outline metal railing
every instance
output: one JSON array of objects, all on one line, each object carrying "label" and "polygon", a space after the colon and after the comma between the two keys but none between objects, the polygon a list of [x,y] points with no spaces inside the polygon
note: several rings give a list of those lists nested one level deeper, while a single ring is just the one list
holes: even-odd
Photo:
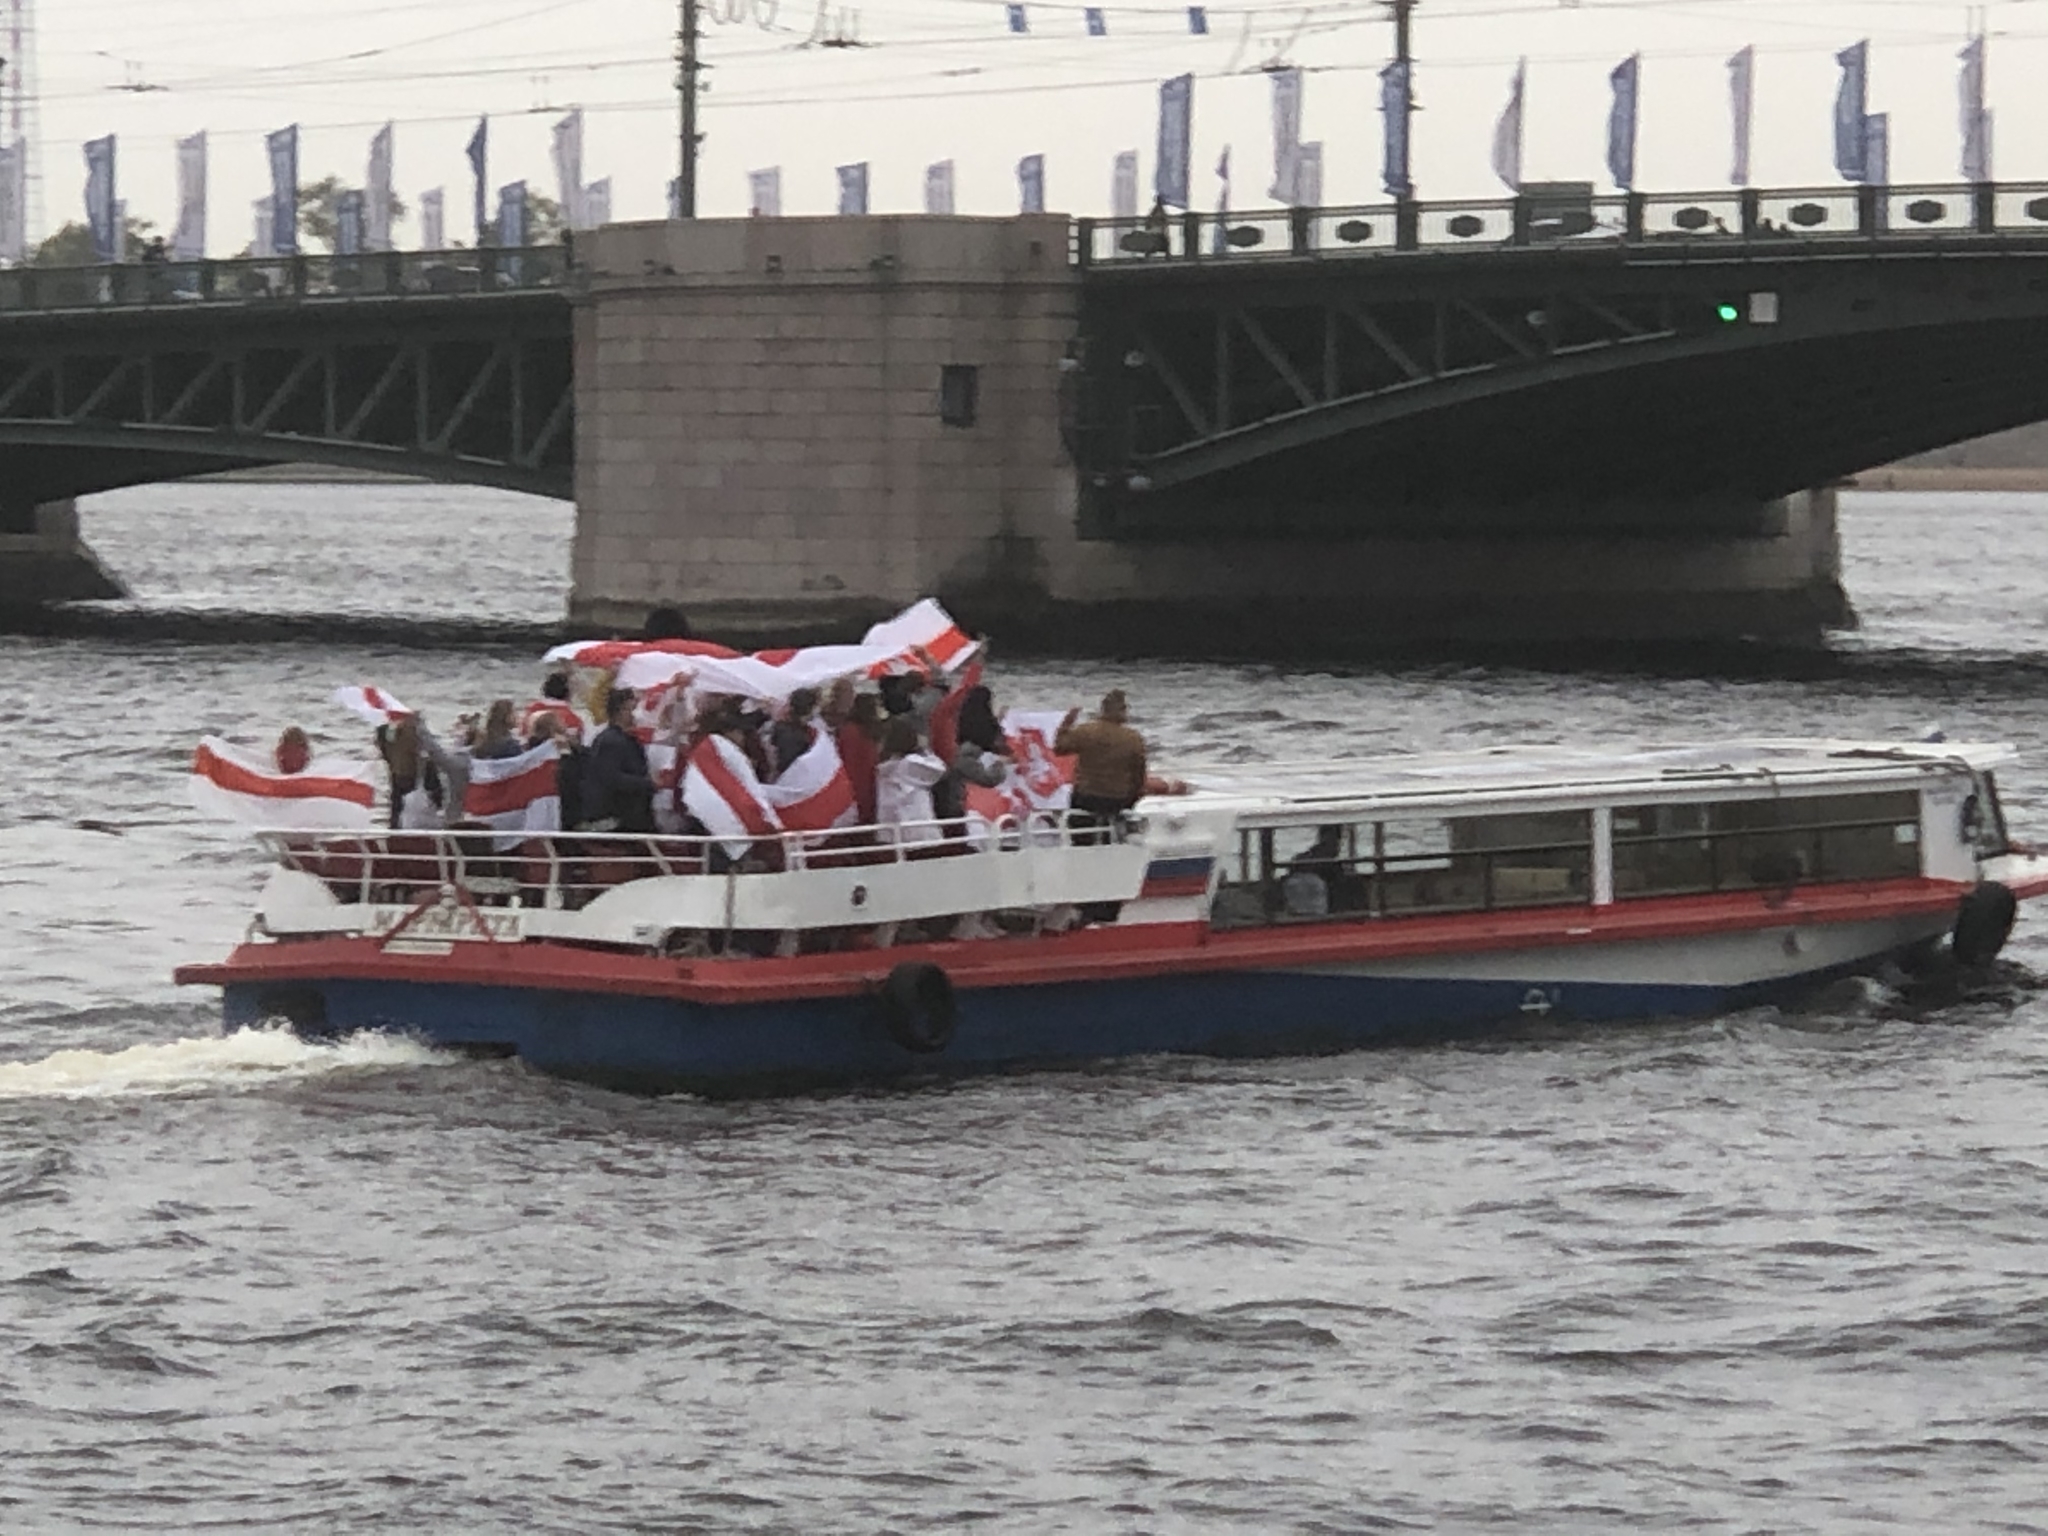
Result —
[{"label": "metal railing", "polygon": [[569,246],[282,257],[193,262],[141,262],[65,268],[23,266],[0,270],[0,317],[10,313],[127,308],[406,298],[429,298],[563,289],[576,269]]},{"label": "metal railing", "polygon": [[1796,241],[1970,238],[2027,233],[2048,236],[2048,182],[1726,190],[1685,193],[1562,193],[1556,187],[1518,198],[1317,208],[1278,208],[1219,214],[1195,212],[1121,219],[1080,218],[1074,225],[1072,260],[1082,268],[1167,262],[1351,256],[1440,250],[1637,244],[1726,246]]},{"label": "metal railing", "polygon": [[1136,824],[1126,820],[1110,825],[1084,813],[1046,811],[989,822],[976,819],[910,822],[825,832],[783,833],[754,840],[735,858],[721,837],[607,832],[521,834],[482,830],[261,833],[258,840],[285,866],[320,879],[341,902],[368,905],[405,903],[449,887],[480,904],[572,911],[622,884],[653,877],[769,875],[813,870],[895,866],[938,858],[1003,856],[1026,850],[1112,846],[1132,839]]}]

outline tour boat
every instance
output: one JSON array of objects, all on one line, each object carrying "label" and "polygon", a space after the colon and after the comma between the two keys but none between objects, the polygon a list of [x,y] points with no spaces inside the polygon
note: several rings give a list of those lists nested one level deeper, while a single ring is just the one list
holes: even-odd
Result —
[{"label": "tour boat", "polygon": [[396,1030],[445,1047],[514,1056],[543,1071],[637,1090],[742,1093],[1022,1069],[1164,1052],[1237,1057],[1300,1055],[1564,1023],[1597,1024],[1691,1016],[1784,999],[1833,978],[1952,961],[1981,966],[2004,946],[2020,899],[2048,892],[2048,860],[2009,840],[1994,778],[2012,751],[1983,745],[1763,741],[1604,750],[1540,747],[1376,760],[1187,770],[1186,794],[1148,798],[1113,826],[1057,811],[992,822],[783,834],[754,841],[582,834],[518,838],[498,831],[264,833],[275,860],[245,941],[222,963],[181,968],[180,982],[222,987],[228,1026],[280,1019],[308,1036]]}]

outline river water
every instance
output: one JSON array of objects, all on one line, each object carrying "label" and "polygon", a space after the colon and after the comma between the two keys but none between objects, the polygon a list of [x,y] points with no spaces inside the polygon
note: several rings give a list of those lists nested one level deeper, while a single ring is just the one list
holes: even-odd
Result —
[{"label": "river water", "polygon": [[[376,1037],[321,1049],[258,1031],[220,1038],[209,1001],[169,985],[174,964],[226,951],[262,871],[234,833],[188,821],[181,773],[202,731],[265,742],[294,717],[343,749],[360,733],[321,701],[339,681],[378,681],[438,717],[531,687],[537,641],[512,633],[451,644],[432,623],[547,627],[565,596],[567,511],[494,494],[421,489],[201,486],[124,492],[87,508],[87,534],[141,594],[126,610],[40,638],[0,638],[11,791],[0,842],[0,1530],[1139,1532],[2048,1530],[2048,920],[2027,916],[2005,966],[1964,995],[1905,996],[1857,983],[1802,1007],[1679,1026],[1554,1031],[1505,1044],[1248,1064],[1160,1060],[927,1091],[729,1105],[619,1097]],[[1188,664],[1016,663],[999,671],[1007,702],[1053,708],[1125,683],[1164,758],[1293,757],[1616,734],[1925,733],[2014,739],[2033,759],[2007,783],[2015,828],[2048,834],[2048,498],[1892,496],[1849,503],[1847,577],[1867,626],[1828,654],[1521,668],[1440,663],[1324,671]],[[353,616],[337,638],[309,638],[312,614]]]}]

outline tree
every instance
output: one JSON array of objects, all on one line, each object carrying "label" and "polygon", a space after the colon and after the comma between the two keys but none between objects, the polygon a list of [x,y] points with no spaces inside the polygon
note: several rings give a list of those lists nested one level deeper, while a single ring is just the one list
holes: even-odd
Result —
[{"label": "tree", "polygon": [[[297,211],[299,230],[304,238],[332,251],[338,242],[339,207],[342,196],[348,190],[337,176],[329,175],[317,181],[299,186],[297,196]],[[403,200],[393,194],[389,200],[392,220],[402,219],[408,211]]]},{"label": "tree", "polygon": [[[30,265],[42,267],[78,267],[99,264],[90,229],[86,224],[74,221],[67,223],[40,244],[30,258]],[[149,220],[129,216],[125,221],[122,260],[132,262],[140,259],[154,224]]]}]

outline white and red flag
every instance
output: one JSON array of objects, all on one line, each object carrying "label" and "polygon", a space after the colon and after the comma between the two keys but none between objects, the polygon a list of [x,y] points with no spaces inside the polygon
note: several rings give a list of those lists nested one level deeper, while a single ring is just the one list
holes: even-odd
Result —
[{"label": "white and red flag", "polygon": [[349,685],[337,689],[332,696],[332,701],[374,725],[390,724],[417,713],[386,692],[373,685]]},{"label": "white and red flag", "polygon": [[596,669],[616,668],[629,658],[642,655],[669,655],[682,658],[696,657],[733,658],[741,654],[727,647],[710,642],[687,640],[636,641],[632,640],[572,641],[547,651],[544,660],[550,663],[568,662],[575,666]]},{"label": "white and red flag", "polygon": [[811,745],[785,769],[774,783],[763,786],[763,796],[787,831],[818,832],[850,827],[858,823],[858,810],[852,782],[832,732],[813,726]]},{"label": "white and red flag", "polygon": [[551,740],[515,757],[498,759],[472,758],[463,803],[463,819],[485,823],[503,835],[493,841],[500,851],[512,846],[525,835],[556,832],[561,828],[558,779],[559,749]]},{"label": "white and red flag", "polygon": [[586,729],[583,719],[574,706],[566,701],[542,697],[530,702],[521,715],[517,727],[521,740],[530,739],[542,718],[554,718],[563,736],[579,745],[583,741]]},{"label": "white and red flag", "polygon": [[682,807],[720,841],[731,858],[741,858],[752,841],[778,833],[782,828],[781,818],[766,798],[765,791],[744,752],[730,740],[716,735],[706,737],[689,753],[681,790]]},{"label": "white and red flag", "polygon": [[1003,785],[991,788],[969,785],[967,796],[968,809],[993,821],[1006,817],[1024,818],[1036,812],[1066,810],[1071,802],[1074,758],[1055,753],[1052,747],[1065,714],[1054,711],[1014,711],[1005,712],[1001,722],[1010,751],[1010,768]]},{"label": "white and red flag", "polygon": [[298,774],[284,774],[270,760],[209,736],[197,747],[188,783],[191,802],[203,813],[260,829],[277,831],[366,829],[371,825],[376,792],[376,764],[335,759],[314,759]]}]

